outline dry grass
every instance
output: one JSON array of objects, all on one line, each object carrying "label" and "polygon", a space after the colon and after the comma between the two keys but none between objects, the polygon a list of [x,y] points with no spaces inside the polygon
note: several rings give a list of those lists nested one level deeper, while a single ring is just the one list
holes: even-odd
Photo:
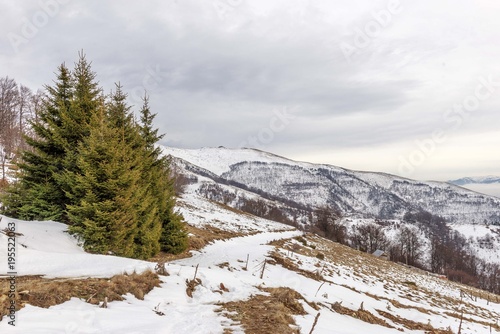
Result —
[{"label": "dry grass", "polygon": [[318,253],[317,249],[312,248],[313,244],[307,242],[307,240],[303,237],[299,236],[294,238],[296,240],[301,244],[295,243],[290,243],[290,239],[284,239],[274,240],[268,244],[276,247],[284,249],[293,253],[297,253],[306,256],[312,257],[316,257]]},{"label": "dry grass", "polygon": [[391,304],[397,308],[404,309],[413,309],[418,311],[423,314],[427,314],[436,313],[429,310],[421,307],[415,306],[410,306],[402,304],[396,300],[385,298],[381,298],[388,300]]},{"label": "dry grass", "polygon": [[[134,273],[130,275],[116,275],[109,279],[99,279],[95,278],[79,279],[45,279],[39,276],[21,276],[16,278],[16,309],[19,310],[27,304],[45,308],[63,303],[74,297],[82,299],[92,304],[98,304],[103,301],[106,296],[108,301],[123,300],[122,296],[128,293],[133,294],[136,298],[141,299],[155,287],[160,285],[159,276],[149,270],[141,274]],[[3,277],[0,281],[0,318],[7,313],[7,308],[10,302],[8,297],[9,287],[9,280]]]},{"label": "dry grass", "polygon": [[237,214],[240,215],[252,218],[254,217],[256,217],[251,214],[232,207],[222,203],[210,200],[208,201],[223,209]]},{"label": "dry grass", "polygon": [[497,323],[499,322],[491,322],[491,323],[483,321],[479,321],[471,318],[469,318],[466,316],[462,316],[461,314],[450,312],[445,312],[445,314],[449,316],[457,319],[461,319],[465,322],[471,322],[480,324],[486,327],[490,327],[495,330],[500,331],[500,325]]},{"label": "dry grass", "polygon": [[470,296],[474,297],[475,300],[480,299],[482,299],[490,301],[490,302],[499,304],[500,302],[500,296],[494,294],[490,292],[485,291],[466,285],[456,282],[455,284],[460,287],[462,291]]},{"label": "dry grass", "polygon": [[357,310],[353,310],[343,306],[338,302],[331,305],[332,310],[340,314],[347,315],[365,322],[372,324],[380,325],[389,328],[395,328],[388,324],[385,320],[374,315],[368,311],[361,308]]},{"label": "dry grass", "polygon": [[[256,295],[245,301],[232,302],[221,304],[222,309],[227,317],[240,324],[245,329],[245,333],[252,334],[299,334],[300,330],[296,326],[292,315],[302,315],[307,314],[299,301],[305,299],[297,292],[289,288],[280,287],[261,289],[269,294],[267,295]],[[230,333],[230,329],[225,332]]]},{"label": "dry grass", "polygon": [[285,268],[289,270],[294,271],[306,277],[319,281],[324,281],[324,278],[317,272],[312,272],[301,269],[294,263],[288,259],[282,256],[278,253],[277,252],[273,252],[268,256],[272,259],[267,261],[267,263],[273,265],[278,264]]},{"label": "dry grass", "polygon": [[282,304],[295,315],[303,315],[307,314],[299,300],[305,301],[304,297],[299,293],[292,289],[285,287],[280,287],[278,288],[263,288],[262,290],[269,293],[273,299]]},{"label": "dry grass", "polygon": [[186,225],[186,229],[189,235],[189,245],[187,250],[179,254],[175,255],[161,252],[154,257],[149,259],[148,261],[155,262],[167,262],[175,260],[180,259],[191,257],[190,251],[195,250],[199,250],[203,248],[207,245],[217,240],[225,240],[237,237],[243,236],[245,234],[240,233],[225,231],[208,225],[203,228],[198,228],[190,225]]},{"label": "dry grass", "polygon": [[429,324],[425,324],[406,319],[401,317],[381,310],[376,310],[380,315],[390,320],[394,323],[402,325],[406,328],[410,330],[422,330],[429,334],[453,334],[453,332],[448,329],[437,329]]},{"label": "dry grass", "polygon": [[297,240],[302,244],[290,243],[290,240],[279,240],[270,244],[280,248],[309,257],[317,257],[318,254],[323,254],[325,261],[339,265],[343,265],[354,268],[360,273],[367,272],[367,267],[374,266],[382,270],[392,268],[395,264],[391,262],[377,258],[368,253],[364,253],[346,246],[320,237],[310,233],[306,233],[303,237],[299,237],[305,241]]},{"label": "dry grass", "polygon": [[196,279],[188,280],[186,278],[186,294],[191,298],[193,297],[193,293],[197,286],[202,284],[202,281],[198,278],[194,278]]},{"label": "dry grass", "polygon": [[233,238],[238,237],[244,236],[246,234],[241,233],[222,230],[212,226],[207,225],[202,228],[198,228],[193,226],[188,226],[188,231],[191,235],[190,234],[189,248],[192,250],[198,250],[202,248],[216,240],[225,240]]}]

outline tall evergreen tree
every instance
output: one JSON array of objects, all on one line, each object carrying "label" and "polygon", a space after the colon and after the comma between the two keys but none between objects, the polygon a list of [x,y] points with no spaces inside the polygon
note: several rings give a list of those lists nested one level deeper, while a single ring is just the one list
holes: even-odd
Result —
[{"label": "tall evergreen tree", "polygon": [[67,112],[62,114],[63,122],[61,130],[61,136],[62,142],[65,146],[66,152],[75,150],[74,149],[82,139],[89,136],[90,130],[90,121],[93,115],[96,111],[101,99],[102,94],[102,90],[98,85],[96,78],[96,73],[92,71],[91,66],[82,51],[79,55],[79,59],[75,66],[72,75],[73,96],[70,108],[65,109]]},{"label": "tall evergreen tree", "polygon": [[110,125],[110,119],[106,117],[104,108],[92,117],[90,134],[78,145],[76,165],[79,172],[66,171],[65,176],[71,186],[68,195],[73,203],[67,206],[69,219],[74,223],[70,227],[70,231],[83,238],[85,249],[92,252],[103,253],[111,252],[118,255],[134,257],[134,237],[137,230],[137,222],[139,218],[135,209],[136,204],[141,200],[141,172],[139,168],[141,155],[125,141],[119,128]]},{"label": "tall evergreen tree", "polygon": [[158,129],[153,129],[153,121],[156,115],[151,113],[149,105],[149,100],[146,94],[143,99],[143,106],[140,112],[141,128],[140,126],[141,135],[145,142],[147,155],[145,162],[145,168],[144,179],[157,202],[156,206],[158,209],[158,217],[161,223],[161,231],[160,244],[161,250],[170,253],[179,253],[183,251],[187,248],[188,244],[187,234],[184,228],[183,218],[179,213],[175,212],[175,199],[174,180],[170,171],[169,161],[165,156],[161,156],[161,151],[159,147],[154,146],[163,136],[158,134]]},{"label": "tall evergreen tree", "polygon": [[25,139],[31,148],[23,153],[23,158],[20,164],[21,172],[19,176],[20,181],[11,188],[7,197],[4,201],[4,211],[8,214],[24,219],[36,219],[43,220],[50,219],[69,222],[65,214],[66,205],[70,203],[65,194],[67,190],[66,184],[62,182],[61,176],[64,170],[76,170],[76,154],[75,149],[82,140],[89,136],[90,129],[89,122],[96,109],[98,102],[101,98],[101,92],[95,79],[96,75],[92,70],[83,53],[80,53],[78,61],[73,72],[69,71],[63,63],[60,67],[55,85],[46,87],[48,98],[39,114],[38,122],[32,124],[35,136]]},{"label": "tall evergreen tree", "polygon": [[155,148],[155,144],[165,136],[163,134],[159,136],[158,129],[153,129],[153,122],[156,115],[151,113],[149,103],[149,97],[146,93],[143,98],[143,105],[140,111],[140,118],[141,124],[140,129],[141,135],[144,140],[146,145],[146,149],[151,152],[152,157],[156,160],[158,160],[161,154],[160,148]]},{"label": "tall evergreen tree", "polygon": [[133,115],[131,112],[131,107],[126,103],[127,95],[123,91],[123,89],[120,83],[115,84],[115,91],[109,95],[109,101],[107,110],[107,114],[110,120],[112,126],[119,128],[123,128],[130,131],[132,127],[135,127]]},{"label": "tall evergreen tree", "polygon": [[[76,161],[77,159],[77,153],[76,149],[81,142],[90,135],[91,124],[90,123],[92,118],[97,111],[99,106],[103,100],[102,90],[98,85],[96,78],[96,73],[91,70],[91,63],[87,61],[84,53],[80,51],[78,60],[72,73],[71,80],[73,91],[73,96],[70,102],[70,106],[64,110],[61,114],[62,123],[59,129],[59,143],[64,149],[64,158],[61,168],[54,176],[59,187],[64,193],[69,190],[66,183],[61,178],[62,172],[66,170],[73,171],[77,171]],[[71,203],[67,199],[64,203],[64,207]],[[66,217],[62,217],[66,222],[70,222]]]},{"label": "tall evergreen tree", "polygon": [[123,92],[121,85],[117,83],[115,92],[110,95],[110,101],[108,105],[108,116],[112,125],[120,130],[122,137],[132,149],[140,155],[140,163],[135,168],[139,169],[141,173],[141,185],[138,200],[133,208],[136,212],[137,216],[137,228],[134,238],[134,257],[141,258],[148,258],[153,256],[159,252],[160,248],[159,240],[161,233],[161,221],[159,217],[158,201],[153,194],[149,176],[152,163],[149,162],[152,158],[148,149],[147,144],[141,134],[141,128],[136,125],[132,114],[129,107],[126,102],[126,96]]},{"label": "tall evergreen tree", "polygon": [[73,94],[71,79],[71,73],[63,63],[58,69],[57,79],[54,86],[46,86],[48,98],[44,102],[37,121],[31,124],[35,137],[26,137],[27,144],[32,148],[23,152],[23,158],[20,166],[19,182],[10,187],[8,196],[4,200],[4,213],[23,219],[53,219],[60,220],[65,207],[64,194],[54,178],[54,174],[62,170],[62,165],[65,155],[65,149],[60,141],[63,114],[69,111]]}]

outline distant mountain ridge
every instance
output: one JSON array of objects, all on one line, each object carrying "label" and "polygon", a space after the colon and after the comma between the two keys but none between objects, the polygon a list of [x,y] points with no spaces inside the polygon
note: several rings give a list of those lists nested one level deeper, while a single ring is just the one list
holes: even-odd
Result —
[{"label": "distant mountain ridge", "polygon": [[254,149],[232,149],[222,148],[180,149],[166,147],[163,152],[174,157],[174,161],[183,172],[198,180],[194,186],[199,194],[240,209],[249,198],[258,199],[275,206],[288,207],[290,215],[299,216],[299,210],[304,216],[314,208],[325,206],[336,208],[345,215],[350,216],[381,219],[402,219],[409,213],[415,214],[428,213],[441,216],[451,223],[485,223],[498,224],[500,220],[500,198],[478,193],[444,182],[422,182],[382,173],[354,171],[334,166],[295,161]]},{"label": "distant mountain ridge", "polygon": [[496,176],[486,176],[482,177],[464,177],[459,179],[447,181],[449,183],[460,186],[464,185],[473,184],[492,184],[496,183],[500,184],[500,177]]}]

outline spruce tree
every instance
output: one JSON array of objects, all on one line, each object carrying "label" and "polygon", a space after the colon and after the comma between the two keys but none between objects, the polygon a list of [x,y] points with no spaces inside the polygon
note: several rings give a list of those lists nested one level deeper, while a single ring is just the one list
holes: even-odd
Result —
[{"label": "spruce tree", "polygon": [[45,100],[37,122],[31,124],[35,137],[26,137],[27,144],[32,148],[23,152],[22,161],[19,165],[21,171],[18,176],[20,181],[11,186],[7,196],[3,201],[5,214],[27,220],[40,219],[51,219],[60,220],[65,207],[64,193],[55,180],[54,175],[62,170],[62,164],[66,151],[60,140],[63,114],[69,111],[73,94],[70,70],[63,64],[58,67],[58,74],[54,87],[46,86],[48,98]]},{"label": "spruce tree", "polygon": [[137,167],[140,163],[140,154],[129,145],[124,138],[121,129],[110,125],[111,121],[107,116],[103,106],[101,111],[93,116],[89,135],[78,145],[76,164],[78,172],[66,171],[65,178],[71,186],[68,195],[73,203],[67,206],[68,217],[73,223],[70,227],[70,232],[77,234],[84,240],[84,248],[88,251],[99,253],[106,253],[111,252],[117,255],[134,257],[134,238],[137,231],[137,222],[139,218],[135,208],[141,200],[141,171]]},{"label": "spruce tree", "polygon": [[91,66],[83,53],[79,53],[79,59],[73,72],[69,71],[63,63],[60,67],[55,85],[46,87],[48,98],[39,114],[39,121],[31,125],[36,136],[25,138],[31,149],[23,152],[22,161],[19,165],[21,171],[18,176],[20,180],[10,188],[8,196],[4,200],[4,212],[12,216],[29,220],[56,220],[69,223],[65,213],[66,206],[70,203],[66,195],[68,188],[61,178],[63,171],[67,170],[74,171],[77,157],[75,149],[81,141],[89,135],[89,122],[96,109],[97,104],[101,96],[101,92],[95,79],[97,75],[91,70]]},{"label": "spruce tree", "polygon": [[[64,110],[61,114],[62,123],[59,129],[59,143],[64,149],[64,158],[62,162],[61,167],[54,175],[56,182],[59,187],[65,194],[70,190],[68,180],[63,177],[63,171],[77,172],[78,168],[76,162],[78,155],[77,149],[82,141],[89,137],[91,126],[91,120],[96,113],[103,100],[102,91],[96,80],[96,73],[92,71],[91,64],[87,60],[82,51],[72,73],[73,97],[70,102],[70,107]],[[66,197],[63,204],[65,210],[67,205],[72,203],[70,199]],[[62,221],[68,223],[72,222],[63,214]]]},{"label": "spruce tree", "polygon": [[97,108],[102,96],[102,90],[98,85],[96,78],[96,73],[92,71],[91,66],[83,53],[79,53],[79,59],[75,66],[72,75],[73,96],[70,107],[62,114],[63,122],[61,129],[61,141],[67,152],[73,151],[83,139],[89,136],[90,130],[90,121]]},{"label": "spruce tree", "polygon": [[149,176],[151,167],[150,161],[151,159],[147,144],[141,134],[140,128],[136,125],[132,114],[129,107],[126,102],[126,96],[123,92],[121,85],[117,83],[115,92],[110,97],[110,101],[108,105],[108,116],[113,127],[121,128],[123,140],[140,156],[140,161],[135,168],[140,170],[141,176],[140,189],[137,195],[138,200],[135,204],[133,208],[136,212],[137,217],[137,226],[134,235],[134,257],[146,259],[156,255],[160,249],[159,241],[161,233],[161,221],[159,215],[158,201],[154,196],[152,190]]},{"label": "spruce tree", "polygon": [[145,167],[144,178],[151,192],[156,200],[156,206],[158,209],[158,217],[161,223],[161,227],[160,246],[163,251],[176,254],[182,252],[187,248],[188,244],[187,234],[184,228],[183,218],[179,213],[175,212],[175,199],[174,180],[171,174],[167,157],[161,155],[161,151],[159,147],[154,146],[163,136],[158,134],[158,129],[153,129],[153,121],[156,115],[151,113],[149,106],[149,100],[146,94],[143,100],[143,106],[140,112],[141,118],[141,135],[145,142],[147,155],[145,162]]}]

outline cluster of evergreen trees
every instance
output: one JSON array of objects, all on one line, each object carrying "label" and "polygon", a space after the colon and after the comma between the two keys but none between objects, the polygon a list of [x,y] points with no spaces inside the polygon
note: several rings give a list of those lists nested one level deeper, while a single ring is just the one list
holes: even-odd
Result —
[{"label": "cluster of evergreen trees", "polygon": [[69,224],[69,231],[81,238],[87,251],[146,259],[155,255],[161,250],[172,253],[182,252],[187,246],[187,235],[183,228],[182,217],[174,211],[175,201],[172,176],[169,169],[169,162],[154,145],[161,137],[152,125],[155,114],[151,113],[146,95],[140,114],[140,121],[136,121],[126,101],[126,95],[119,84],[110,95],[104,96],[96,80],[96,75],[82,53],[72,72],[63,64],[58,69],[57,79],[53,86],[46,87],[48,96],[36,122],[32,124],[34,136],[26,139],[30,148],[23,153],[18,182],[12,185],[3,201],[3,212],[11,216],[29,220],[57,220]]}]

